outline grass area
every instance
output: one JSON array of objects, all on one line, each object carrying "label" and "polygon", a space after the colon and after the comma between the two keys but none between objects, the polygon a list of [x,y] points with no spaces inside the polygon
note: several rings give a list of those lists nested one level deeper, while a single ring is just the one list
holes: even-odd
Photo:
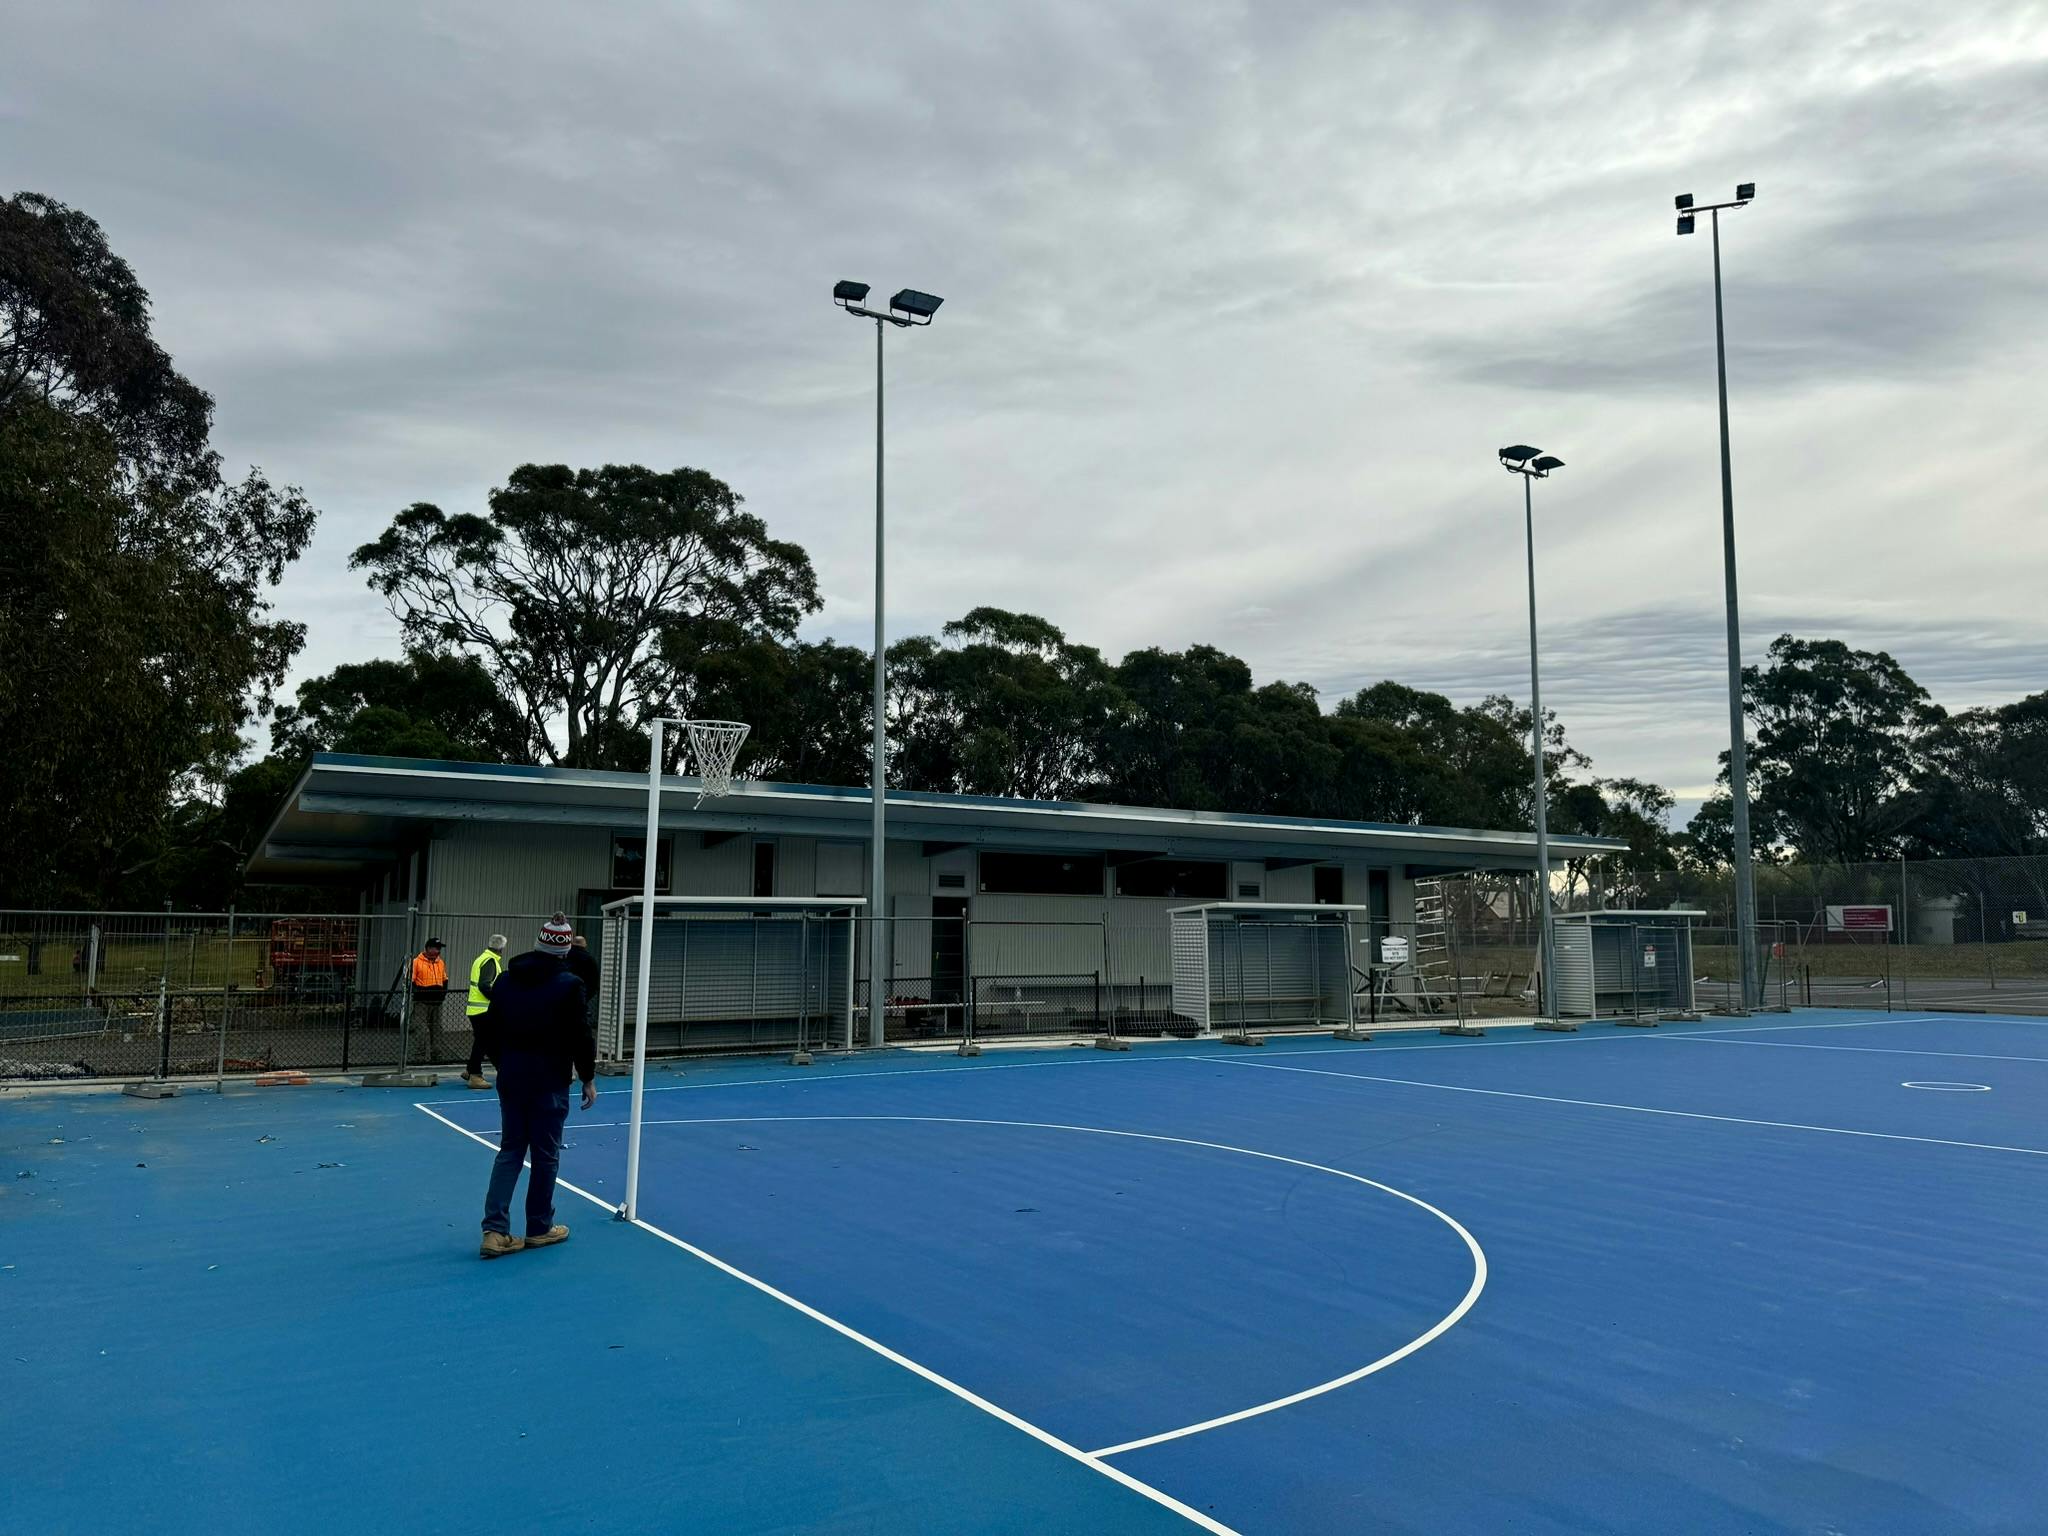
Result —
[{"label": "grass area", "polygon": [[[163,976],[174,990],[219,990],[231,981],[240,988],[262,988],[270,984],[268,935],[266,930],[253,930],[230,941],[224,933],[198,932],[179,933],[174,928],[167,943],[164,936],[115,935],[102,938],[95,989],[104,994],[155,990]],[[0,932],[0,996],[11,998],[76,998],[87,991],[83,935],[69,932],[36,936]]]}]

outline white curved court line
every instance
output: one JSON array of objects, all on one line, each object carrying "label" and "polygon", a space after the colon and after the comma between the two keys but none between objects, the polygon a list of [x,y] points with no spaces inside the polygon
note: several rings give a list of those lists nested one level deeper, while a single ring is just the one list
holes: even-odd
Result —
[{"label": "white curved court line", "polygon": [[[1243,1536],[1236,1530],[1002,1408],[957,1383],[721,1259],[637,1217],[629,1223],[828,1328],[1126,1488],[1175,1513],[1213,1536]],[[485,1137],[451,1121],[423,1103],[413,1106],[442,1124],[495,1152],[499,1148]],[[616,1215],[611,1203],[567,1181],[558,1180],[558,1186]]]},{"label": "white curved court line", "polygon": [[1098,1459],[1159,1444],[1269,1413],[1348,1386],[1407,1358],[1449,1330],[1468,1313],[1485,1287],[1489,1267],[1483,1250],[1469,1231],[1453,1217],[1428,1202],[1397,1188],[1344,1170],[1288,1156],[1194,1138],[1061,1123],[963,1117],[896,1115],[790,1115],[643,1120],[643,1126],[834,1122],[951,1124],[1053,1130],[1191,1146],[1289,1165],[1361,1184],[1416,1206],[1448,1226],[1468,1248],[1474,1268],[1471,1284],[1455,1307],[1427,1331],[1397,1349],[1353,1371],[1270,1401],[1163,1432],[1085,1453]]},{"label": "white curved court line", "polygon": [[1990,1085],[1932,1080],[1926,1081],[1905,1081],[1899,1085],[1904,1088],[1927,1091],[1944,1092],[1992,1092]]},{"label": "white curved court line", "polygon": [[1920,1136],[1706,1113],[1440,1083],[1299,1067],[1288,1067],[1228,1058],[1211,1058],[1252,1069],[1312,1075],[1452,1092],[1601,1109],[1656,1116],[1920,1144],[2048,1157],[2048,1149]]}]

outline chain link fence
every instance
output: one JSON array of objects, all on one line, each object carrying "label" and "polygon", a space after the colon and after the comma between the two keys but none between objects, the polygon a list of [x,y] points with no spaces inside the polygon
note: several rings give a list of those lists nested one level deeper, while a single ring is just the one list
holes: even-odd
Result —
[{"label": "chain link fence", "polygon": [[[663,915],[651,970],[649,1048],[657,1054],[858,1048],[870,1043],[869,933],[884,925],[884,1044],[1045,1039],[1190,1037],[1213,1029],[1371,1029],[1527,1017],[1537,1011],[1539,921],[1532,875],[1493,873],[1419,883],[1415,920],[1386,920],[1354,907],[1240,912],[1241,937],[1216,941],[1218,974],[1199,1019],[1176,981],[1173,921],[1165,910],[1098,921],[990,921],[962,917],[867,919],[847,911]],[[402,911],[366,915],[0,911],[0,1080],[176,1078],[454,1068],[472,1045],[466,1002],[469,966],[495,933],[507,936],[507,957],[530,947],[544,915]],[[1756,869],[1764,1005],[2048,1013],[2048,857]],[[1596,864],[1553,886],[1557,912],[1695,910],[1688,955],[1698,1008],[1735,1008],[1740,970],[1728,877],[1671,871],[1608,880]],[[633,926],[617,913],[584,922],[602,978],[595,1000],[601,1053],[616,1061],[631,1056],[637,958]],[[443,940],[446,993],[416,986],[413,961],[431,938]],[[1288,932],[1302,924],[1334,925],[1341,938]]]},{"label": "chain link fence", "polygon": [[[462,1064],[473,1045],[466,1004],[470,965],[494,933],[508,936],[507,956],[531,946],[543,917],[531,914],[430,914],[413,911],[367,915],[236,913],[0,911],[0,1081],[179,1078],[390,1071]],[[416,986],[414,960],[434,937],[443,940],[444,989]]]}]

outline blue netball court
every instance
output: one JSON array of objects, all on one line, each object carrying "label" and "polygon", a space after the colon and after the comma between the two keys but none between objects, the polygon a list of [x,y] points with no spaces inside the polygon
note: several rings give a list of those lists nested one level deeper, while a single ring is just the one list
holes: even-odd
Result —
[{"label": "blue netball court", "polygon": [[628,1098],[620,1082],[571,1120],[560,1209],[569,1244],[484,1265],[474,1251],[496,1117],[492,1095],[323,1085],[135,1101],[101,1089],[0,1096],[0,1415],[11,1465],[0,1530],[234,1533],[306,1529],[801,1532],[1386,1532],[1993,1533],[2038,1529],[2048,1478],[2036,1431],[2048,1408],[2048,1026],[2037,1020],[1831,1011],[1577,1033],[1147,1045],[1121,1055],[1074,1049],[703,1063],[650,1076],[639,1224],[619,1223]]}]

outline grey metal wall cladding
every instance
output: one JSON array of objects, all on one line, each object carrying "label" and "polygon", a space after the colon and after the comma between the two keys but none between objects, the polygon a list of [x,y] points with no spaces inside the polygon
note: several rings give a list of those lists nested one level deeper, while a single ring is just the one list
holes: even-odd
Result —
[{"label": "grey metal wall cladding", "polygon": [[1660,922],[1622,914],[1560,915],[1553,923],[1558,1005],[1563,1014],[1585,1017],[1690,1011],[1694,1005],[1690,926],[1682,921]]}]

